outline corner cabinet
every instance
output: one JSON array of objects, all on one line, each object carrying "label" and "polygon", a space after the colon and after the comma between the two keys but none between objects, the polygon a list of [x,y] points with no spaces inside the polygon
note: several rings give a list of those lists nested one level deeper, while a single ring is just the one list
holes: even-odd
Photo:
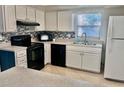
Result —
[{"label": "corner cabinet", "polygon": [[73,31],[73,26],[72,13],[71,11],[62,11],[58,12],[58,30],[61,31]]},{"label": "corner cabinet", "polygon": [[4,10],[5,14],[4,12],[5,16],[5,26],[6,32],[15,32],[16,30],[16,24],[15,11],[15,6],[11,5],[6,5],[4,6]]},{"label": "corner cabinet", "polygon": [[45,29],[45,16],[44,11],[38,10],[36,10],[36,22],[41,23],[39,24],[41,25],[36,27],[36,31],[46,30]]},{"label": "corner cabinet", "polygon": [[79,46],[67,46],[66,49],[66,66],[80,69],[86,70],[88,71],[100,73],[101,63],[101,54],[102,48],[85,47],[81,46],[83,47]]},{"label": "corner cabinet", "polygon": [[46,12],[45,15],[45,24],[46,22],[45,26],[46,24],[45,28],[46,30],[51,31],[57,31],[57,12]]}]

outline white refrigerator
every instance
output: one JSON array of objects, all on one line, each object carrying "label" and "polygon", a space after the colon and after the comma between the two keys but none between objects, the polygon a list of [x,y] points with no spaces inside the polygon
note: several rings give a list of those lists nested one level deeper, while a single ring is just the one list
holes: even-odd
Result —
[{"label": "white refrigerator", "polygon": [[108,32],[107,36],[106,51],[105,67],[104,74],[104,78],[112,79],[122,81],[124,81],[124,16],[110,16],[109,19]]}]

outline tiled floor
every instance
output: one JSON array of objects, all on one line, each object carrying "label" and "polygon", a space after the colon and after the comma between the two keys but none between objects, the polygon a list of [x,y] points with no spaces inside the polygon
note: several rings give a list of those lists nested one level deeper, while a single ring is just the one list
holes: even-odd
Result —
[{"label": "tiled floor", "polygon": [[85,80],[89,82],[103,86],[107,86],[114,87],[118,86],[119,88],[120,86],[124,87],[124,81],[123,83],[121,82],[114,81],[110,80],[107,80],[103,78],[103,74],[99,74],[83,71],[69,68],[65,68],[56,66],[53,66],[49,64],[47,65],[46,65],[44,69],[42,71],[56,74],[63,75],[65,76],[75,78],[73,79]]}]

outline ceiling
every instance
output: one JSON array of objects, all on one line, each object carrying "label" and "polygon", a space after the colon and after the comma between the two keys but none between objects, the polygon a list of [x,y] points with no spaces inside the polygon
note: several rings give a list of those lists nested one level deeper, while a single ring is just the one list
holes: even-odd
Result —
[{"label": "ceiling", "polygon": [[64,10],[78,9],[87,8],[105,8],[116,7],[120,7],[117,5],[31,5],[29,6],[33,7],[47,11],[51,11]]}]

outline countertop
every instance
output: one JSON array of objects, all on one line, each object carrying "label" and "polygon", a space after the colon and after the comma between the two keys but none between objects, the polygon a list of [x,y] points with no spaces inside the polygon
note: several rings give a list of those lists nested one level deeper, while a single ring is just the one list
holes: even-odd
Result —
[{"label": "countertop", "polygon": [[74,44],[74,41],[73,40],[65,39],[58,39],[60,40],[53,41],[41,42],[43,41],[32,40],[32,42],[42,43],[47,44],[59,44],[71,46],[76,46],[85,47],[89,47],[93,48],[91,47],[96,48],[102,48],[102,44],[90,45],[78,44]]},{"label": "countertop", "polygon": [[16,46],[11,46],[11,43],[10,42],[6,43],[7,42],[4,42],[0,43],[0,50],[15,51],[16,51],[26,50],[27,48],[28,47]]},{"label": "countertop", "polygon": [[[32,40],[32,42],[40,43],[49,44],[60,44],[70,46],[76,46],[85,47],[98,48],[102,48],[102,44],[90,45],[76,44],[73,43],[73,40],[65,39],[58,39],[60,40],[53,41],[43,42],[35,40]],[[0,50],[4,50],[13,51],[17,51],[22,50],[27,48],[28,47],[16,46],[11,46],[11,43],[10,42],[6,43],[7,42],[3,42],[1,43],[0,44]]]},{"label": "countertop", "polygon": [[12,68],[6,71],[0,73],[0,86],[3,87],[33,87],[31,86],[36,87],[36,86],[39,87],[37,86],[42,87],[92,87],[97,86],[99,85],[92,84],[86,81],[73,79],[72,78],[58,75],[45,72],[41,71],[37,71],[32,69],[30,69],[19,67],[15,67],[13,68]]}]

